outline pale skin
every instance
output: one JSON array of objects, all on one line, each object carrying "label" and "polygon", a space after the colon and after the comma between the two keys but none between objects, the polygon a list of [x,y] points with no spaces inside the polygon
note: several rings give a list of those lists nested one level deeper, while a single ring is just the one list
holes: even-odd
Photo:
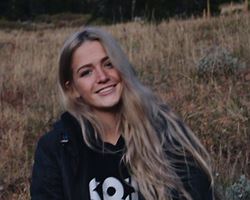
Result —
[{"label": "pale skin", "polygon": [[75,98],[81,98],[85,103],[89,105],[94,113],[103,125],[104,129],[104,133],[102,133],[102,139],[106,142],[113,144],[116,144],[120,136],[117,126],[118,122],[117,121],[118,105],[120,101],[123,87],[122,81],[118,71],[112,64],[100,42],[96,41],[85,41],[74,53],[72,59],[73,79],[73,83],[66,83],[66,86],[71,88],[72,93]]}]

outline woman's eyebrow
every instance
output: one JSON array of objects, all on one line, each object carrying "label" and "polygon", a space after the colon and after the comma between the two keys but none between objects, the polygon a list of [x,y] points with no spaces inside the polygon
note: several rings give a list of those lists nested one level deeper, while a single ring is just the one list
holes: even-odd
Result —
[{"label": "woman's eyebrow", "polygon": [[[93,65],[89,63],[90,64],[86,64],[81,66],[77,69],[77,74],[81,69],[90,67]],[[99,61],[102,63],[103,63],[110,58],[107,56],[106,56],[104,57]]]},{"label": "woman's eyebrow", "polygon": [[110,57],[106,56],[101,59],[101,63],[102,63],[109,59],[109,58]]},{"label": "woman's eyebrow", "polygon": [[91,67],[93,65],[89,64],[87,64],[80,66],[77,70],[77,74],[81,69]]}]

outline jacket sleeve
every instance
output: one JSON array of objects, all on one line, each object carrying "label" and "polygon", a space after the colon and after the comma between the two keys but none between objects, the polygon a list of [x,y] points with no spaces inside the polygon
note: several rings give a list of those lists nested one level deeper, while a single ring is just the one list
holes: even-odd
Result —
[{"label": "jacket sleeve", "polygon": [[58,154],[56,150],[57,146],[55,140],[47,134],[40,139],[38,143],[36,148],[33,168],[31,186],[30,188],[31,200],[64,200],[63,194],[63,190],[61,173],[58,164]]},{"label": "jacket sleeve", "polygon": [[[205,172],[204,170],[200,168],[200,167],[193,158],[189,157],[184,158],[183,156],[178,155],[178,156],[173,153],[168,152],[167,155],[173,159],[173,161],[172,165],[175,169],[177,174],[180,178],[186,191],[190,194],[192,200],[214,200],[213,188],[211,184],[211,181],[209,177]],[[173,191],[174,200],[179,200],[181,199],[177,191]]]},{"label": "jacket sleeve", "polygon": [[210,180],[205,172],[197,166],[187,166],[187,172],[185,178],[182,179],[184,186],[186,189],[190,194],[192,198],[192,200],[213,200],[213,191]]}]

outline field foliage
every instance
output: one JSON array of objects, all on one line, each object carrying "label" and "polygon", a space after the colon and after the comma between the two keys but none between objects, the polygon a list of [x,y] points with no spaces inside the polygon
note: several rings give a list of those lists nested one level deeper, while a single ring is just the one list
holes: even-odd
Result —
[{"label": "field foliage", "polygon": [[[243,174],[249,178],[250,174],[250,40],[250,15],[245,14],[207,19],[174,20],[164,21],[160,23],[136,22],[106,26],[103,27],[113,34],[121,43],[128,55],[142,81],[158,94],[176,111],[198,136],[211,154],[217,184],[223,188],[231,184]],[[0,29],[0,168],[0,199],[16,199],[20,200],[29,199],[29,185],[34,149],[38,138],[48,130],[63,110],[58,96],[57,85],[57,78],[58,56],[64,40],[70,34],[79,28],[67,27],[65,22],[65,26],[58,28],[38,29],[33,31],[21,29]]]}]

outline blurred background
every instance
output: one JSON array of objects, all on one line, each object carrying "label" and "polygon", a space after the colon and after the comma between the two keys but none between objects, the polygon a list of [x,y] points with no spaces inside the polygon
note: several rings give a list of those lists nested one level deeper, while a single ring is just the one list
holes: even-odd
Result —
[{"label": "blurred background", "polygon": [[211,155],[216,188],[222,200],[250,200],[250,194],[250,21],[249,6],[250,0],[233,1],[221,0],[178,0],[174,1],[160,0],[13,0],[0,1],[0,200],[23,200],[30,199],[29,189],[34,150],[39,137],[48,131],[63,111],[58,94],[57,81],[58,56],[64,41],[69,35],[85,25],[98,25],[110,32],[121,43],[124,50],[133,64],[141,80],[173,108],[176,113],[185,121],[199,138]]},{"label": "blurred background", "polygon": [[177,0],[173,1],[159,0],[129,0],[125,1],[121,0],[6,0],[0,2],[0,15],[2,20],[36,21],[42,21],[49,22],[49,15],[76,14],[85,15],[87,24],[98,19],[106,23],[115,23],[141,19],[146,20],[152,20],[157,21],[174,17],[181,18],[185,18],[193,16],[197,16],[226,14],[234,12],[240,12],[247,9],[249,0],[233,0],[235,1],[227,0]]}]

